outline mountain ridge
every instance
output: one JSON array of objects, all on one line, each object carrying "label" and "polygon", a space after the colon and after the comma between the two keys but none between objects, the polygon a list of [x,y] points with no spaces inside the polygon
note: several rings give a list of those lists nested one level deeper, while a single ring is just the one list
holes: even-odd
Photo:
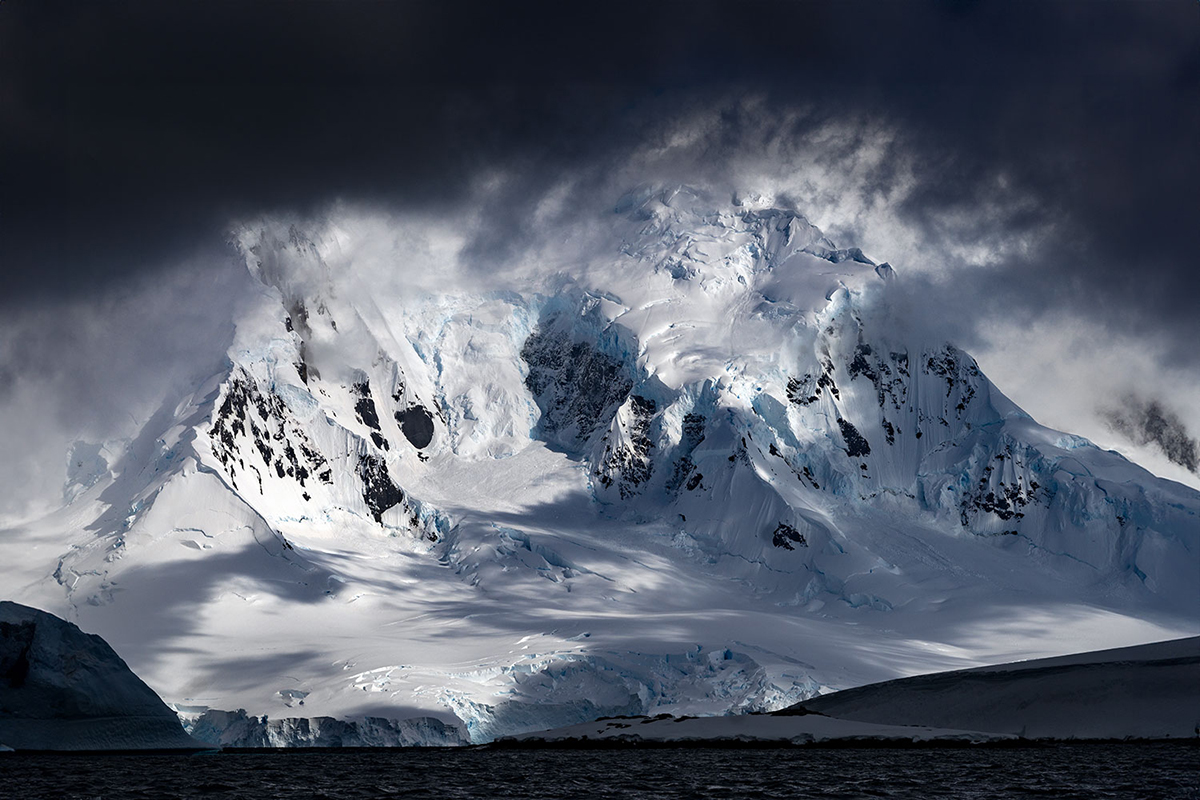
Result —
[{"label": "mountain ridge", "polygon": [[[1082,439],[1042,428],[991,384],[970,356],[947,342],[929,343],[895,325],[887,294],[896,272],[853,249],[839,249],[799,213],[749,200],[727,205],[690,188],[639,187],[618,201],[605,223],[611,249],[589,254],[572,281],[535,266],[507,290],[411,294],[365,283],[343,229],[308,235],[292,224],[242,231],[241,249],[261,288],[244,300],[224,371],[150,420],[117,473],[97,450],[63,510],[23,534],[58,557],[52,572],[30,557],[12,560],[22,585],[105,633],[164,696],[181,707],[276,712],[301,690],[313,715],[400,719],[398,708],[462,724],[474,741],[608,712],[772,710],[825,689],[896,673],[872,654],[882,645],[929,665],[990,656],[954,630],[1012,607],[1062,606],[1087,638],[1110,621],[1118,644],[1194,628],[1200,493],[1163,481]],[[146,629],[164,634],[165,652],[146,638]],[[854,643],[841,662],[830,642]]]}]

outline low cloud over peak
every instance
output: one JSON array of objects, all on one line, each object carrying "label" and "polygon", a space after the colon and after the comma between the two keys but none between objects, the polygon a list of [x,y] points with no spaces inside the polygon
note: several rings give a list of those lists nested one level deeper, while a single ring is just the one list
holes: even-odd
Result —
[{"label": "low cloud over peak", "polygon": [[[436,222],[437,241],[399,237],[427,247],[432,281],[452,244],[455,269],[481,276],[588,239],[590,216],[642,181],[689,183],[720,194],[754,190],[794,206],[837,242],[894,264],[911,290],[913,310],[976,352],[1006,350],[1000,331],[1037,328],[1045,334],[1006,356],[1013,373],[1054,374],[1064,340],[1075,340],[1081,387],[1103,385],[1114,342],[1154,356],[1153,373],[1200,375],[1200,322],[1197,318],[1200,181],[1200,5],[1194,2],[824,2],[526,4],[138,2],[76,4],[11,0],[0,5],[0,184],[0,342],[42,336],[33,354],[72,340],[62,330],[28,334],[30,320],[98,313],[108,297],[177,281],[180,263],[198,286],[229,287],[229,239],[256,218],[322,220],[335,208],[363,209],[362,218]],[[1145,389],[1196,429],[1187,380]],[[34,381],[28,357],[0,351],[0,374]],[[198,294],[215,320],[235,299],[214,290]],[[99,354],[144,350],[116,334]],[[148,326],[176,318],[164,306],[141,316]],[[1044,380],[1015,398],[1036,409]],[[171,303],[171,292],[149,292],[155,303]],[[1103,333],[1082,341],[1072,333],[1082,328]]]},{"label": "low cloud over peak", "polygon": [[1120,405],[1105,410],[1105,415],[1112,429],[1136,445],[1154,444],[1170,461],[1183,467],[1193,473],[1200,473],[1200,443],[1192,436],[1178,415],[1155,400],[1128,395]]}]

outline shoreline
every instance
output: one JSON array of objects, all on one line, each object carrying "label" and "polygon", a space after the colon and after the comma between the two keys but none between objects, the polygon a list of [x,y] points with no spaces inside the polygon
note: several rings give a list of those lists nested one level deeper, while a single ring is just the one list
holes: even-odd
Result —
[{"label": "shoreline", "polygon": [[1136,739],[1013,739],[978,741],[933,740],[927,741],[888,739],[835,740],[812,742],[793,742],[785,740],[758,740],[714,739],[666,741],[619,739],[541,740],[513,740],[503,739],[488,743],[462,746],[395,747],[214,748],[206,750],[164,749],[150,750],[16,750],[0,751],[0,759],[33,756],[89,757],[94,756],[171,756],[204,757],[232,755],[286,755],[387,753],[414,752],[495,752],[537,750],[723,750],[738,749],[761,750],[934,750],[991,749],[1047,749],[1120,745],[1133,747],[1166,745],[1200,749],[1200,737]]}]

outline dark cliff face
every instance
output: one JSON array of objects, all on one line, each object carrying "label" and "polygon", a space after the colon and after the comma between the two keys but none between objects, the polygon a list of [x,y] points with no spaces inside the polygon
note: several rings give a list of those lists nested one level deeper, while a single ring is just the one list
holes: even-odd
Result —
[{"label": "dark cliff face", "polygon": [[248,487],[239,487],[239,478],[243,483],[250,479],[252,487],[262,492],[264,471],[295,481],[302,497],[307,501],[306,484],[314,478],[323,483],[332,484],[332,473],[325,458],[290,416],[281,398],[272,392],[264,392],[245,373],[235,374],[228,385],[223,399],[214,416],[214,421],[209,433],[212,440],[214,453],[223,465],[235,489]]},{"label": "dark cliff face", "polygon": [[525,382],[542,412],[539,427],[542,437],[572,451],[578,451],[597,429],[609,423],[616,409],[628,396],[634,385],[626,365],[586,342],[574,341],[567,332],[554,330],[551,319],[545,327],[534,332],[523,345],[521,356],[530,369]]},{"label": "dark cliff face", "polygon": [[593,477],[606,488],[615,484],[622,499],[628,499],[638,494],[641,486],[648,482],[654,469],[654,460],[652,451],[655,446],[649,435],[651,423],[658,409],[656,401],[636,394],[631,394],[626,404],[628,408],[627,420],[624,426],[625,444],[616,444],[610,440],[610,435],[605,437],[604,449],[593,472]]},{"label": "dark cliff face", "polygon": [[376,522],[382,523],[382,516],[384,512],[403,502],[405,498],[403,491],[393,482],[382,459],[367,453],[361,457],[358,467],[358,473],[363,485],[363,498]]},{"label": "dark cliff face", "polygon": [[404,436],[413,446],[419,450],[429,446],[433,439],[435,428],[433,415],[421,405],[415,405],[394,413],[395,418]]},{"label": "dark cliff face", "polygon": [[82,632],[76,626],[46,612],[5,601],[0,603],[0,742],[15,749],[125,749],[149,747],[159,749],[198,749],[198,744],[184,733],[177,717],[147,685],[139,679],[101,637]]}]

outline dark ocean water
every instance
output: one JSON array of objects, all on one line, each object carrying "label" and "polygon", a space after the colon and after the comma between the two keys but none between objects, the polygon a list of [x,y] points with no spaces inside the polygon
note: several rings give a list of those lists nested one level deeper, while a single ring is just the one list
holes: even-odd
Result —
[{"label": "dark ocean water", "polygon": [[251,798],[258,800],[281,798],[563,798],[918,798],[941,797],[980,798],[1200,798],[1200,748],[1187,745],[1084,745],[1021,749],[792,749],[532,750],[428,750],[235,753],[189,756],[157,755],[0,755],[0,797],[7,798]]}]

